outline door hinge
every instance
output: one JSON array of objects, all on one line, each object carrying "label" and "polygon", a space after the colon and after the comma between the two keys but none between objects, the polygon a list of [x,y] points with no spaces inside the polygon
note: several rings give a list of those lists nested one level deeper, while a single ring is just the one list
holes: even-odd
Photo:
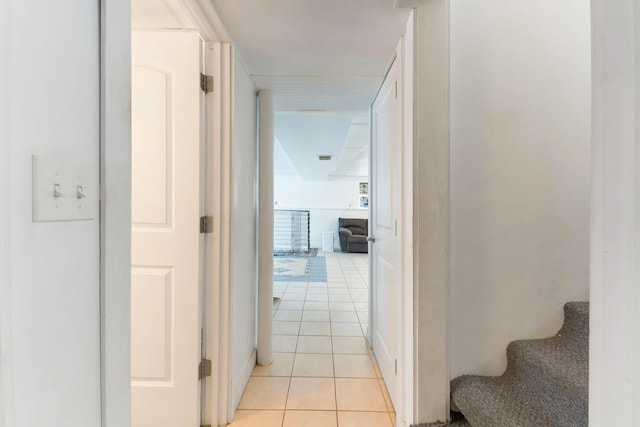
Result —
[{"label": "door hinge", "polygon": [[198,376],[199,380],[202,380],[203,378],[211,376],[212,370],[211,360],[207,359],[202,359],[199,365],[198,372]]},{"label": "door hinge", "polygon": [[206,93],[208,93],[213,92],[214,88],[214,80],[212,75],[208,75],[200,73],[200,86],[202,91]]},{"label": "door hinge", "polygon": [[395,359],[395,374],[397,377],[397,372],[398,368],[397,363],[397,359]]},{"label": "door hinge", "polygon": [[395,97],[397,100],[398,96],[398,83],[396,79],[395,84]]},{"label": "door hinge", "polygon": [[203,216],[201,217],[200,218],[200,233],[212,233],[213,231],[213,218],[210,216]]}]

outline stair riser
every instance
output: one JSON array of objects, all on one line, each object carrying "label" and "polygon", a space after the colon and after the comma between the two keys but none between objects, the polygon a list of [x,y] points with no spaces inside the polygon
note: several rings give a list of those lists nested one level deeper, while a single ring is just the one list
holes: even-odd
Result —
[{"label": "stair riser", "polygon": [[[524,380],[534,382],[539,382],[544,385],[548,385],[551,389],[565,390],[569,395],[573,396],[577,399],[582,399],[588,395],[588,372],[581,370],[576,371],[576,378],[568,376],[568,372],[558,372],[553,370],[553,367],[548,366],[531,357],[519,348],[512,345],[510,345],[507,350],[508,367],[504,374],[510,374],[517,375]],[[583,360],[585,365],[588,363],[586,356],[579,355],[579,360]]]},{"label": "stair riser", "polygon": [[[561,371],[543,362],[550,359],[553,354],[543,355],[532,353],[532,347],[536,345],[537,340],[512,342],[507,349],[508,367],[504,374],[504,379],[509,378],[526,386],[529,391],[541,399],[552,408],[558,408],[564,412],[569,412],[572,418],[586,416],[587,411],[588,387],[588,373],[581,369],[573,370],[587,364],[585,341],[579,346],[567,345],[567,337],[550,339],[555,343],[553,352],[559,352],[575,358],[576,364],[571,370]],[[545,360],[538,359],[539,356]]]},{"label": "stair riser", "polygon": [[516,412],[506,412],[501,406],[501,402],[507,402],[512,396],[495,393],[495,384],[490,380],[485,383],[486,378],[475,377],[484,385],[477,383],[471,387],[467,384],[463,384],[454,390],[453,400],[457,402],[462,412],[473,427],[568,427],[555,422],[552,418],[535,410],[531,407],[523,406]]},{"label": "stair riser", "polygon": [[589,310],[580,304],[567,304],[564,308],[564,322],[562,327],[558,333],[562,336],[581,341],[584,340],[588,340],[589,332]]},{"label": "stair riser", "polygon": [[[524,381],[533,390],[540,393],[545,396],[552,396],[557,395],[558,398],[563,397],[570,401],[575,401],[577,402],[584,401],[584,396],[588,395],[588,391],[580,387],[576,387],[563,381],[541,372],[536,366],[532,366],[528,363],[524,362],[518,362],[508,369],[505,375],[510,377],[515,380]],[[584,404],[577,404],[577,406],[584,406]]]}]

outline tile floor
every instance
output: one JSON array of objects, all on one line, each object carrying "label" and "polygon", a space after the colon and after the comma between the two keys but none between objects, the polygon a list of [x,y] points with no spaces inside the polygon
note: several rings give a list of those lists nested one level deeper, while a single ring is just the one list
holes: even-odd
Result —
[{"label": "tile floor", "polygon": [[317,256],[326,256],[327,282],[274,282],[274,296],[282,298],[274,305],[273,342],[274,362],[269,366],[256,366],[245,391],[231,427],[393,427],[395,414],[375,359],[364,338],[368,320],[367,254],[323,253]]}]

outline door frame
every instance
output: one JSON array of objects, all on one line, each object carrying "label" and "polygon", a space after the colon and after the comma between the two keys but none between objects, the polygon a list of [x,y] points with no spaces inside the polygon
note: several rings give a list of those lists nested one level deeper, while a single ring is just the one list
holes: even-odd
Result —
[{"label": "door frame", "polygon": [[207,106],[206,133],[206,176],[207,184],[205,202],[207,214],[213,216],[214,232],[206,236],[205,244],[208,249],[205,255],[206,280],[205,301],[209,308],[205,320],[205,355],[211,360],[214,374],[211,381],[207,381],[206,394],[206,420],[217,425],[225,425],[230,421],[232,393],[231,368],[232,345],[231,336],[232,319],[231,260],[231,241],[232,187],[231,149],[232,75],[233,52],[229,43],[206,43],[205,52],[205,73],[214,75],[214,91],[206,99]]},{"label": "door frame", "polygon": [[401,276],[400,301],[402,313],[400,341],[398,351],[399,394],[396,426],[442,425],[449,420],[449,270],[450,266],[449,163],[449,0],[396,0],[396,7],[412,8],[405,33],[396,50],[396,58],[401,60],[399,91],[401,97],[402,165],[400,246],[402,271]]},{"label": "door frame", "polygon": [[450,417],[449,296],[450,256],[450,159],[449,52],[450,0],[396,0],[396,6],[413,8],[413,13],[407,28],[406,71],[405,93],[411,98],[404,106],[412,115],[405,123],[407,133],[411,132],[410,154],[407,158],[413,166],[411,178],[407,180],[406,197],[412,200],[412,226],[410,234],[413,246],[405,249],[412,254],[412,264],[404,266],[411,278],[412,289],[407,292],[407,300],[413,304],[413,317],[404,323],[413,327],[412,336],[406,337],[411,353],[405,355],[409,371],[405,374],[411,384],[406,404],[407,415],[411,425],[444,425]]},{"label": "door frame", "polygon": [[100,4],[100,115],[101,129],[100,152],[100,315],[101,399],[101,427],[129,426],[131,421],[130,349],[131,215],[131,117],[130,113],[131,85],[131,0],[102,0]]},{"label": "door frame", "polygon": [[[100,58],[101,124],[100,157],[100,289],[101,320],[100,324],[101,388],[101,427],[120,427],[130,425],[131,409],[130,376],[130,333],[131,193],[131,122],[130,111],[131,89],[131,0],[100,0]],[[206,277],[205,292],[209,302],[214,302],[209,311],[224,314],[206,325],[208,342],[213,344],[206,349],[207,356],[211,358],[214,374],[213,381],[207,381],[206,397],[208,404],[207,420],[217,416],[219,402],[226,401],[227,396],[224,378],[228,376],[230,364],[220,349],[229,348],[229,343],[217,341],[230,326],[230,300],[223,297],[221,285],[227,276],[208,273]],[[227,34],[209,2],[201,0],[181,0],[205,42],[205,67],[207,73],[215,72],[211,44],[220,40],[228,40]],[[227,121],[228,117],[216,117],[215,112],[220,110],[219,97],[208,96],[205,102],[212,114],[207,114],[204,123],[207,136],[205,143],[205,156],[215,152],[215,148],[223,145],[219,135],[212,138],[211,134]],[[215,234],[205,237],[205,255],[212,268],[221,268],[228,264],[222,244],[224,236],[214,238]],[[217,194],[230,195],[230,181],[220,175],[213,178],[207,177],[207,181],[219,183],[217,187],[208,187],[204,195],[208,209]],[[206,172],[223,171],[225,158],[207,157]],[[208,213],[216,218],[229,218],[221,211]],[[222,79],[230,79],[229,75],[213,80],[219,89]]]},{"label": "door frame", "polygon": [[[404,102],[403,123],[405,147],[404,159],[407,166],[403,186],[403,203],[412,208],[404,212],[403,272],[405,313],[403,321],[403,362],[399,368],[403,378],[402,407],[397,412],[400,426],[445,419],[448,415],[448,288],[448,197],[442,203],[441,190],[448,187],[448,162],[438,163],[430,170],[431,178],[443,179],[438,184],[424,189],[426,177],[416,176],[412,171],[434,152],[448,155],[448,0],[417,1],[404,50],[403,92],[408,95]],[[101,0],[101,219],[101,372],[102,426],[112,427],[127,426],[130,421],[130,342],[130,173],[131,169],[129,104],[131,95],[130,80],[130,0]],[[211,4],[205,0],[181,0],[193,17],[207,43],[230,40]],[[230,395],[229,355],[221,352],[229,343],[220,342],[216,348],[210,348],[213,363],[220,375],[213,389],[208,390],[207,399],[225,409]],[[221,324],[211,323],[209,333],[219,334],[218,338],[229,339],[230,297],[220,285],[228,282],[228,271],[207,285],[208,295],[218,299]],[[433,200],[438,201],[437,208],[442,215],[435,217],[437,223],[424,223],[418,213]],[[433,119],[413,122],[413,118],[434,109],[442,113]],[[437,244],[429,246],[427,236],[434,227],[441,227]],[[230,179],[219,180],[219,194],[230,195]],[[223,245],[227,237],[213,243],[215,249],[224,253]],[[438,276],[426,275],[429,266],[437,266]],[[421,349],[420,342],[436,342],[430,349]],[[215,262],[227,268],[229,261],[215,258]],[[438,78],[428,85],[429,72]],[[224,124],[229,118],[220,116],[218,124]],[[224,166],[224,159],[218,158],[220,171]],[[219,86],[225,77],[215,79]],[[219,220],[225,218],[224,212],[220,212]],[[430,96],[435,88],[438,97]],[[218,142],[224,142],[222,133]]]},{"label": "door frame", "polygon": [[[130,123],[129,119],[130,77],[130,0],[100,0],[101,41],[100,51],[101,65],[101,92],[100,189],[101,195],[100,218],[100,277],[101,321],[100,329],[102,427],[120,427],[130,425],[129,342],[130,255],[130,181]],[[435,384],[432,391],[426,378],[419,376],[417,371],[424,369],[418,349],[418,328],[408,341],[415,342],[415,349],[405,355],[406,377],[416,383],[408,390],[414,398],[406,398],[408,420],[418,420],[417,398],[424,399],[432,392],[440,402],[443,384]],[[446,30],[442,32],[441,23],[448,23],[448,18],[432,28],[440,35],[431,41],[433,46],[445,46],[448,53],[448,39],[442,40]],[[405,266],[405,283],[414,283],[416,291],[419,277],[413,277],[413,264]],[[613,32],[612,28],[602,28],[592,24],[593,40]],[[417,103],[412,100],[407,116],[406,131],[418,132],[410,117]],[[592,11],[598,12],[594,16],[600,20],[605,0],[592,0]],[[420,76],[411,76],[405,83],[405,92],[411,95]],[[591,325],[605,331],[610,325],[606,319],[594,317]],[[420,0],[396,0],[398,7],[417,7]],[[602,200],[594,198],[591,215],[607,207]],[[592,375],[592,385],[601,386],[610,375]],[[415,193],[413,172],[405,190],[411,199]],[[597,360],[598,374],[607,372],[605,361]],[[601,162],[604,154],[600,151],[594,151],[593,164]],[[11,369],[10,364],[0,384],[6,388]],[[448,136],[448,108],[445,115],[438,120],[441,126],[446,125]],[[410,224],[420,227],[416,217],[413,224],[405,220],[405,229],[411,236]],[[413,315],[405,320],[407,325],[421,324]],[[602,284],[592,281],[591,288],[594,294],[600,290]],[[415,52],[412,40],[407,39],[407,52]],[[601,261],[602,255],[592,256],[592,267]],[[633,324],[633,314],[624,314],[627,324]],[[598,54],[602,55],[612,52],[607,44]],[[416,229],[417,245],[425,231]],[[441,368],[448,378],[448,358]],[[602,336],[597,336],[592,345],[602,345]],[[425,94],[424,88],[417,87],[417,98]],[[447,101],[440,99],[432,102],[449,107]],[[8,411],[12,411],[12,403],[4,399]],[[201,4],[203,0],[184,0],[188,3]],[[591,395],[590,404],[601,404]],[[419,162],[421,155],[415,151],[415,162]],[[446,351],[439,342],[439,355]],[[427,106],[421,103],[418,111],[424,111]],[[221,30],[221,40],[229,41]],[[407,63],[407,71],[416,69]],[[613,414],[603,411],[603,418]],[[441,89],[448,88],[448,81],[442,85]],[[420,150],[420,146],[413,142],[415,150]],[[424,307],[416,300],[416,307]],[[420,38],[429,46],[428,39]],[[442,62],[442,53],[436,60]],[[11,329],[6,323],[1,327]],[[638,384],[633,384],[634,390],[638,389]],[[435,62],[432,67],[441,68]],[[609,380],[615,384],[618,378]],[[594,180],[603,178],[593,175]],[[609,184],[615,188],[616,181]],[[417,250],[412,247],[410,253]],[[442,332],[442,325],[437,326]]]}]

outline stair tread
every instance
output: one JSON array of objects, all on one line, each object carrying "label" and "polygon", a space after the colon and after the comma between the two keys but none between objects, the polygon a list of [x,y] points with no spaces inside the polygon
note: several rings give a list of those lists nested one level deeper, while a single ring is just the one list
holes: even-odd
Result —
[{"label": "stair tread", "polygon": [[463,376],[455,380],[452,389],[452,396],[459,408],[473,427],[578,427],[587,425],[580,419],[576,419],[572,414],[566,415],[545,405],[541,400],[524,389],[500,377]]},{"label": "stair tread", "polygon": [[451,384],[452,407],[457,407],[473,427],[579,427],[587,425],[588,411],[588,350],[589,304],[584,302],[571,302],[564,305],[565,320],[558,334],[550,338],[514,341],[507,347],[508,365],[503,375],[498,377],[477,376],[467,375],[454,379]]}]

